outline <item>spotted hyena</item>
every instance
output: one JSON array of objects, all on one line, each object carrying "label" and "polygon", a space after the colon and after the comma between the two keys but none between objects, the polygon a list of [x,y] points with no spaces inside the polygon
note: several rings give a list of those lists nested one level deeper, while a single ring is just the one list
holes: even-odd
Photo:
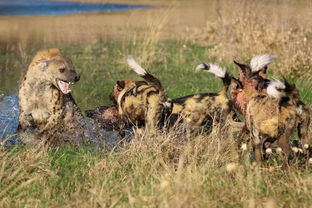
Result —
[{"label": "spotted hyena", "polygon": [[65,56],[57,49],[50,49],[40,51],[36,54],[28,68],[28,69],[20,84],[19,91],[19,103],[20,111],[18,132],[23,142],[27,143],[32,142],[44,141],[45,142],[53,142],[57,140],[71,140],[67,133],[72,132],[77,132],[81,131],[83,127],[79,121],[82,119],[82,115],[71,94],[70,85],[76,83],[80,78],[76,71],[75,71],[71,60]]}]

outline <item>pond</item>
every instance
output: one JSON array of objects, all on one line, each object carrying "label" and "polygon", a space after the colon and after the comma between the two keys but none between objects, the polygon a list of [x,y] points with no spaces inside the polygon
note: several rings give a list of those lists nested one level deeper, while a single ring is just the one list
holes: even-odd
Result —
[{"label": "pond", "polygon": [[24,16],[50,15],[65,15],[77,13],[90,12],[100,12],[121,11],[133,9],[139,9],[150,8],[150,5],[138,4],[123,4],[101,3],[92,3],[76,2],[62,1],[40,0],[0,0],[0,15],[6,15],[15,16],[19,15]]}]

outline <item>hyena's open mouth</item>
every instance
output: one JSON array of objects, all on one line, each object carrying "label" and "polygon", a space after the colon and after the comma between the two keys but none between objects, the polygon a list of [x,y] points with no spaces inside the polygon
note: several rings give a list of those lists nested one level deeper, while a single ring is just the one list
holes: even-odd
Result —
[{"label": "hyena's open mouth", "polygon": [[57,79],[56,78],[56,82],[58,87],[62,92],[62,93],[67,94],[71,92],[71,90],[69,86],[71,84],[73,84],[73,82],[67,82],[63,80]]}]

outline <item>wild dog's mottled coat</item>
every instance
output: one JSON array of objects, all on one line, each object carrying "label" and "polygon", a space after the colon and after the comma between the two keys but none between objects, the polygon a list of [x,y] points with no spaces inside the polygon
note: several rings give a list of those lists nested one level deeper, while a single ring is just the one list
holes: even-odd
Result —
[{"label": "wild dog's mottled coat", "polygon": [[167,98],[164,94],[164,91],[159,80],[155,77],[149,73],[138,64],[135,61],[132,57],[128,57],[128,64],[133,70],[148,82],[142,81],[131,83],[125,86],[123,86],[123,90],[119,93],[117,101],[119,114],[121,120],[127,123],[134,125],[141,126],[145,125],[149,133],[150,132],[154,132],[159,125],[163,122],[165,114],[171,109],[170,102],[169,104]]},{"label": "wild dog's mottled coat", "polygon": [[[281,97],[274,92],[272,95],[270,90],[268,94],[261,94],[251,97],[247,104],[245,122],[247,127],[249,131],[252,135],[252,140],[255,157],[256,161],[260,162],[262,157],[261,150],[262,145],[268,140],[272,141],[277,140],[278,144],[282,149],[285,155],[285,163],[289,162],[288,161],[288,156],[290,152],[290,136],[294,133],[297,123],[297,115],[294,94],[296,90],[294,85],[291,85],[286,82],[286,86],[282,87],[283,89],[276,89],[279,90],[283,90],[287,93],[287,97]],[[272,82],[268,87],[281,87],[280,83]]]},{"label": "wild dog's mottled coat", "polygon": [[[266,94],[268,80],[266,80],[267,66],[273,62],[276,57],[277,56],[271,55],[264,54],[266,55],[260,55],[253,57],[250,63],[250,67],[247,65],[236,63],[240,68],[240,80],[235,82],[234,87],[231,87],[231,92],[233,103],[236,108],[240,112],[244,115],[246,110],[246,106],[250,98],[254,95],[261,93]],[[309,146],[310,142],[308,131],[311,120],[311,112],[309,107],[301,101],[299,97],[299,93],[297,89],[293,92],[297,95],[294,99],[296,107],[297,115],[297,123],[298,135],[301,141],[301,144],[306,154],[306,150]]]},{"label": "wild dog's mottled coat", "polygon": [[213,64],[201,64],[196,67],[196,71],[203,70],[214,74],[222,79],[224,84],[224,88],[218,93],[206,93],[191,95],[179,98],[173,99],[173,106],[172,115],[176,115],[181,116],[183,123],[189,126],[194,127],[198,127],[208,125],[207,127],[211,126],[213,121],[220,122],[224,121],[231,110],[231,101],[227,98],[226,93],[231,82],[231,78],[229,74],[223,69],[217,65]]}]

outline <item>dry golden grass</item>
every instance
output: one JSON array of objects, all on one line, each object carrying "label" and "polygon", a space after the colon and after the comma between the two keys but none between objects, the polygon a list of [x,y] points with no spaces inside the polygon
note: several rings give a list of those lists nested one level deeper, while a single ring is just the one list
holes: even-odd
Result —
[{"label": "dry golden grass", "polygon": [[289,170],[283,170],[279,167],[281,159],[277,156],[270,160],[270,165],[266,165],[261,168],[240,159],[233,136],[223,129],[219,131],[218,127],[209,135],[198,135],[189,140],[180,134],[171,132],[153,137],[149,137],[144,134],[138,135],[125,147],[119,151],[103,152],[96,150],[76,150],[71,148],[49,149],[24,149],[11,152],[1,152],[1,184],[0,207],[124,207],[281,207],[308,207],[312,205],[311,196],[312,179],[309,167],[295,165]]},{"label": "dry golden grass", "polygon": [[[255,55],[263,53],[276,54],[278,58],[276,66],[276,72],[284,75],[289,74],[297,78],[309,74],[312,69],[312,60],[309,55],[312,54],[312,44],[311,13],[304,9],[312,9],[312,4],[308,2],[301,2],[306,8],[297,7],[294,11],[294,2],[290,1],[282,1],[278,3],[267,2],[265,6],[263,2],[249,1],[243,1],[239,3],[242,10],[234,10],[232,15],[229,18],[225,10],[221,9],[217,21],[213,22],[209,22],[202,28],[195,27],[190,29],[190,33],[195,34],[187,40],[189,40],[214,47],[207,56],[210,57],[217,57],[217,59],[222,61],[226,60],[230,62],[234,59],[247,60]],[[308,79],[312,78],[309,75]]]}]

